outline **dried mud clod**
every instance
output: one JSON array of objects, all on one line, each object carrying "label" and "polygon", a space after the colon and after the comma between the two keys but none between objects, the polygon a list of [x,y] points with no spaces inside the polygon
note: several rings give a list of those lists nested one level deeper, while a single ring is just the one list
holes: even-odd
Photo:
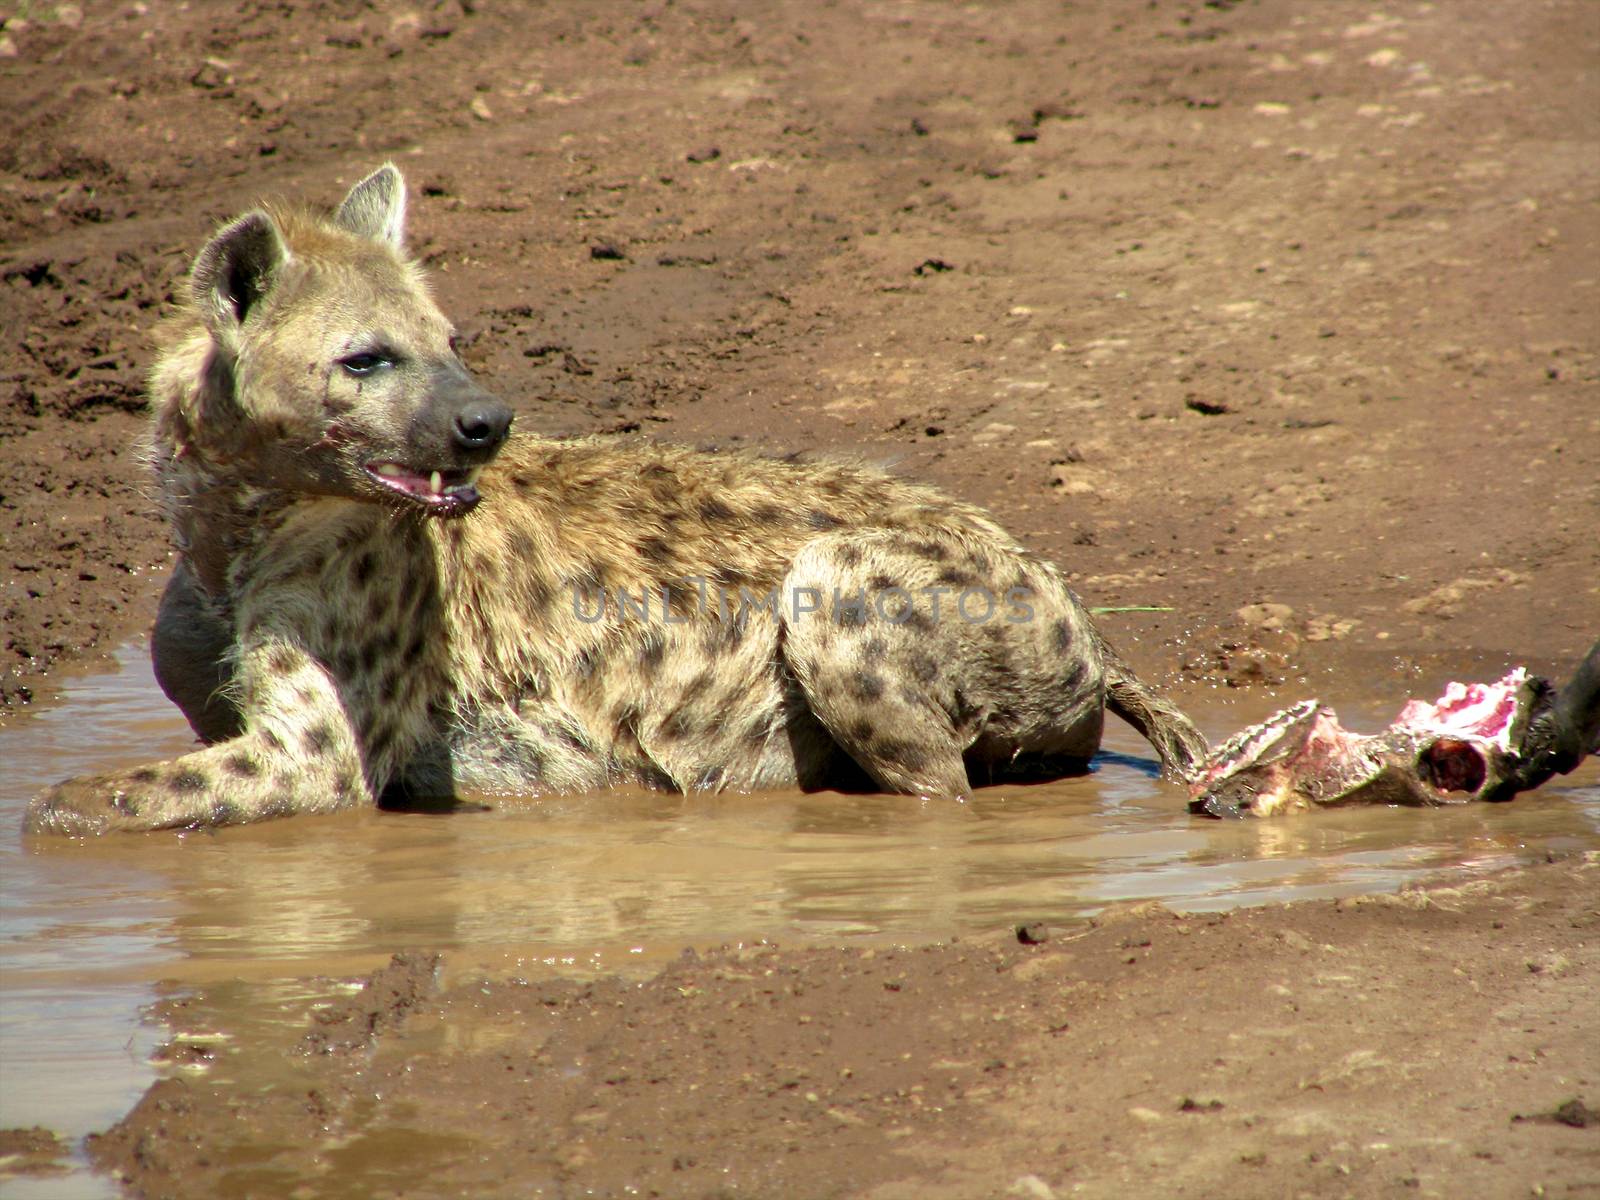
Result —
[{"label": "dried mud clod", "polygon": [[63,1161],[70,1148],[51,1130],[38,1126],[24,1129],[20,1128],[0,1130],[0,1180],[10,1177],[51,1175],[65,1171],[67,1167]]},{"label": "dried mud clod", "polygon": [[1563,1125],[1573,1128],[1587,1128],[1600,1127],[1600,1112],[1590,1107],[1579,1097],[1573,1097],[1561,1103],[1548,1113],[1516,1114],[1511,1118],[1513,1124],[1528,1123]]},{"label": "dried mud clod", "polygon": [[302,1053],[313,1055],[345,1054],[368,1049],[379,1035],[401,1024],[410,1013],[437,990],[440,955],[403,953],[394,956],[389,964],[369,977],[358,993],[347,1000],[316,1013],[313,1019],[316,1026],[300,1041]]}]

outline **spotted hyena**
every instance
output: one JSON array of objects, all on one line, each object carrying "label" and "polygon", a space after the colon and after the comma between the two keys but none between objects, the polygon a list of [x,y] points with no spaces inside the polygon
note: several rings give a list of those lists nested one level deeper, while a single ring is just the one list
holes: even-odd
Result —
[{"label": "spotted hyena", "polygon": [[73,833],[213,825],[371,804],[390,791],[431,798],[471,792],[559,792],[625,783],[682,791],[854,787],[949,798],[1016,771],[1071,771],[1097,750],[1107,705],[1149,737],[1169,771],[1184,773],[1206,749],[1190,721],[1142,684],[1108,647],[1054,566],[1026,550],[983,510],[862,464],[698,451],[643,440],[507,438],[512,412],[471,380],[416,265],[403,256],[404,183],[391,165],[360,182],[330,217],[293,209],[256,209],[225,226],[198,255],[186,304],[152,375],[156,469],[180,559],[160,609],[154,645],[158,678],[208,745],[173,760],[58,784],[29,805],[29,828]]}]

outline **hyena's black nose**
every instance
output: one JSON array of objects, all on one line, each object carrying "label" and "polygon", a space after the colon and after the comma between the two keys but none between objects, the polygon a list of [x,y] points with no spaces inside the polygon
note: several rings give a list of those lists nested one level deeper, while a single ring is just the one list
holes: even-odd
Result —
[{"label": "hyena's black nose", "polygon": [[456,412],[452,428],[453,437],[458,447],[468,451],[482,451],[496,446],[506,437],[513,415],[509,407],[497,401],[484,399],[469,403]]}]

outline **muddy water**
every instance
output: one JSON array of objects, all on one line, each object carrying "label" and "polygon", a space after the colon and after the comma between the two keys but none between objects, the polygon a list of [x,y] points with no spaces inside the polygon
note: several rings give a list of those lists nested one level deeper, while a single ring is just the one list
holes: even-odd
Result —
[{"label": "muddy water", "polygon": [[[368,812],[298,819],[221,832],[118,837],[96,842],[36,841],[0,833],[0,1072],[0,1128],[44,1124],[72,1139],[113,1122],[155,1075],[149,1053],[167,1034],[142,1015],[157,998],[200,987],[206,998],[185,1017],[185,1036],[289,1037],[310,1005],[401,948],[446,949],[452,970],[530,975],[638,970],[689,945],[747,941],[923,940],[1090,912],[1110,902],[1147,897],[1194,909],[1388,889],[1439,870],[1484,870],[1552,849],[1600,846],[1600,773],[1594,767],[1510,805],[1424,811],[1378,809],[1323,813],[1275,822],[1222,823],[1190,820],[1135,736],[1114,721],[1092,776],[1035,787],[990,789],[966,806],[899,798],[788,794],[689,798],[618,792],[542,801],[498,802],[492,811],[443,816]],[[0,830],[15,830],[27,796],[54,779],[180,753],[191,744],[187,727],[156,690],[142,646],[120,652],[114,670],[68,682],[60,696],[0,728]],[[1219,695],[1202,708],[1208,735],[1219,737],[1285,703],[1284,697]],[[109,1186],[78,1173],[53,1180],[9,1181],[8,1196],[84,1196]],[[1378,727],[1397,706],[1398,694],[1375,703],[1329,694],[1350,727]]]}]

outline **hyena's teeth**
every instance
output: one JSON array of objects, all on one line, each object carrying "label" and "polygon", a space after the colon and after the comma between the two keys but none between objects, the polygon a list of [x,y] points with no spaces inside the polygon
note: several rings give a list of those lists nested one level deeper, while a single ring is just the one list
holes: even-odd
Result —
[{"label": "hyena's teeth", "polygon": [[387,477],[397,477],[402,476],[405,472],[398,464],[385,462],[378,464],[372,468],[377,474]]},{"label": "hyena's teeth", "polygon": [[463,486],[472,487],[476,482],[482,470],[482,466],[476,466],[468,469]]},{"label": "hyena's teeth", "polygon": [[442,476],[440,471],[435,470],[431,473],[430,480],[431,491],[435,494],[442,493]]}]

